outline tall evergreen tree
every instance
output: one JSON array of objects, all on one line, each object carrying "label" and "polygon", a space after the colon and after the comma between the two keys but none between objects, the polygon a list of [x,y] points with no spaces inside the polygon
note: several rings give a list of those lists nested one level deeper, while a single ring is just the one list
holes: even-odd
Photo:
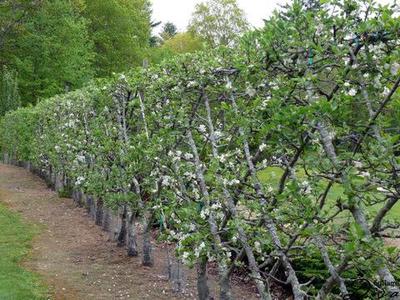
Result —
[{"label": "tall evergreen tree", "polygon": [[163,27],[163,31],[160,34],[160,35],[164,42],[172,38],[178,34],[177,29],[175,25],[171,22],[166,22]]}]

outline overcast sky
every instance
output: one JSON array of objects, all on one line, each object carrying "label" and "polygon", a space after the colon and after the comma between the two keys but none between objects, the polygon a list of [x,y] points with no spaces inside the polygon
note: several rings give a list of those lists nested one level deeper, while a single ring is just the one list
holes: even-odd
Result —
[{"label": "overcast sky", "polygon": [[[169,21],[174,23],[178,28],[179,31],[184,31],[190,19],[196,3],[204,2],[206,0],[151,0],[153,9],[153,21],[161,21],[164,23]],[[274,10],[279,7],[279,4],[284,4],[290,0],[238,0],[239,6],[245,11],[247,19],[253,26],[258,27],[263,25],[263,19],[268,18]],[[378,0],[379,3],[392,3],[392,0]],[[157,31],[161,29],[160,25]]]}]

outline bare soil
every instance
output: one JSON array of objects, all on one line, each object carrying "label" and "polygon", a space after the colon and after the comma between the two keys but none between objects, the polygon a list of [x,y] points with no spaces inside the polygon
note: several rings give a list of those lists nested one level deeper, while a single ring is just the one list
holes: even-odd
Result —
[{"label": "bare soil", "polygon": [[[90,218],[85,209],[76,207],[71,199],[59,198],[56,193],[49,189],[43,181],[26,170],[21,168],[0,164],[0,201],[5,204],[12,210],[20,213],[28,223],[41,224],[41,233],[34,239],[32,253],[24,262],[24,267],[42,275],[51,292],[50,299],[63,300],[97,299],[95,300],[125,299],[196,299],[196,293],[195,270],[186,271],[186,286],[184,294],[174,294],[167,277],[166,254],[166,248],[162,245],[154,244],[154,267],[150,268],[141,266],[141,256],[132,258],[127,257],[125,248],[117,247],[109,238],[109,234],[101,230]],[[235,298],[249,300],[258,298],[251,285],[246,285],[233,281]],[[215,278],[211,275],[211,291],[216,294]]]}]

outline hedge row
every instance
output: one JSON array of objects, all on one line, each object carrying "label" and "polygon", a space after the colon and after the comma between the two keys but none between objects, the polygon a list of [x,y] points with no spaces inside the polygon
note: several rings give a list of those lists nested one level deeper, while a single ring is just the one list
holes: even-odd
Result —
[{"label": "hedge row", "polygon": [[209,262],[216,261],[221,299],[231,299],[230,278],[234,270],[245,267],[263,299],[274,297],[275,286],[280,285],[297,299],[305,299],[308,295],[322,300],[332,294],[360,297],[362,292],[377,296],[379,290],[365,284],[365,280],[392,283],[381,287],[391,293],[398,293],[396,267],[399,251],[385,245],[383,237],[395,234],[399,224],[395,214],[400,193],[399,142],[399,19],[394,8],[383,7],[361,1],[294,1],[293,5],[274,15],[261,30],[249,33],[235,49],[218,49],[180,57],[151,68],[139,69],[106,81],[95,82],[83,89],[41,101],[36,107],[19,109],[6,115],[0,123],[1,151],[11,160],[29,162],[46,177],[52,178],[58,189],[73,190],[75,196],[83,194],[98,223],[108,222],[109,210],[118,211],[116,239],[127,246],[129,255],[137,255],[137,223],[141,223],[143,242],[143,264],[152,265],[151,230],[156,227],[163,239],[175,243],[177,259],[190,266],[198,266],[199,299],[209,299],[206,270]]}]

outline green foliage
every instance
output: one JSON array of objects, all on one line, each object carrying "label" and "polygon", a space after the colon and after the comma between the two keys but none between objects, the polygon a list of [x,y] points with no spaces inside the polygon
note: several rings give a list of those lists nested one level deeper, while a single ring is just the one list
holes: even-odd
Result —
[{"label": "green foliage", "polygon": [[168,40],[163,44],[162,48],[170,51],[175,54],[192,53],[200,50],[203,48],[203,44],[201,39],[200,39],[188,32],[184,32],[186,33],[181,33],[177,34],[172,38]]},{"label": "green foliage", "polygon": [[149,44],[150,30],[150,3],[146,0],[128,1],[124,0],[102,1],[67,0],[43,1],[3,1],[0,6],[0,66],[5,65],[18,73],[18,86],[22,104],[36,103],[40,99],[50,97],[63,92],[73,90],[81,87],[95,76],[105,77],[109,76],[114,72],[124,71],[141,64]]},{"label": "green foliage", "polygon": [[13,37],[12,41],[16,48],[9,49],[10,63],[18,72],[19,86],[22,102],[24,104],[35,102],[40,98],[52,96],[65,90],[79,88],[92,77],[91,64],[93,59],[92,46],[87,30],[87,21],[77,14],[71,2],[63,0],[43,1],[37,9],[26,17],[21,25],[21,33]]},{"label": "green foliage", "polygon": [[239,7],[236,0],[209,0],[208,2],[204,2],[196,5],[195,11],[192,16],[189,27],[191,31],[207,42],[212,47],[233,45],[239,36],[244,33],[248,26],[244,13]]},{"label": "green foliage", "polygon": [[[234,264],[233,256],[244,248],[244,236],[258,263],[264,264],[266,273],[275,268],[278,259],[285,264],[291,263],[301,284],[316,276],[319,281],[311,282],[309,292],[314,298],[329,276],[329,260],[335,267],[344,263],[346,272],[340,272],[346,283],[358,281],[364,276],[371,280],[385,264],[390,271],[395,270],[399,252],[388,249],[379,235],[398,225],[398,220],[389,218],[398,198],[398,122],[394,118],[399,99],[397,60],[399,56],[399,19],[391,9],[370,4],[367,17],[362,1],[331,1],[324,3],[313,1],[294,1],[293,5],[275,14],[266,24],[264,29],[248,33],[235,48],[225,47],[170,57],[159,65],[135,69],[107,80],[93,82],[82,89],[44,100],[35,107],[6,114],[1,123],[1,150],[17,160],[31,160],[37,168],[63,173],[74,184],[74,188],[104,200],[106,205],[114,208],[127,205],[140,216],[162,219],[163,238],[176,243],[176,254],[189,266],[200,260],[216,261],[219,265],[230,267]],[[16,139],[22,127],[21,122],[32,132],[21,141]],[[275,275],[284,282],[289,278],[280,268]],[[349,113],[350,107],[360,107],[360,113]],[[320,239],[326,248],[317,246]],[[338,290],[330,290],[330,294],[339,294]],[[364,31],[362,38],[355,35]]]},{"label": "green foliage", "polygon": [[0,116],[2,116],[8,111],[13,110],[20,106],[21,102],[18,88],[17,75],[15,71],[10,70],[5,66],[3,66],[2,72],[0,80]]},{"label": "green foliage", "polygon": [[172,38],[178,33],[177,30],[176,26],[171,22],[168,22],[163,25],[163,29],[161,33],[160,34],[161,39],[162,37],[163,42],[164,42]]},{"label": "green foliage", "polygon": [[24,224],[20,217],[0,204],[0,228],[1,232],[0,239],[0,299],[9,299],[22,300],[26,299],[39,300],[47,299],[47,292],[46,288],[42,283],[38,275],[29,272],[20,266],[21,261],[28,255],[31,247],[31,241],[33,237],[38,232],[35,226]]},{"label": "green foliage", "polygon": [[199,38],[189,32],[185,32],[183,33],[178,33],[173,37],[167,40],[159,47],[149,49],[149,57],[151,62],[155,64],[160,64],[163,60],[170,59],[175,56],[180,54],[191,53],[204,49],[204,42]]},{"label": "green foliage", "polygon": [[22,161],[28,161],[32,159],[31,152],[37,130],[36,123],[37,125],[37,118],[36,111],[29,107],[27,108],[19,108],[18,110],[7,113],[0,121],[1,126],[0,131],[1,145],[1,149],[4,153],[8,153],[12,156],[17,158]]},{"label": "green foliage", "polygon": [[94,43],[96,54],[94,64],[96,75],[102,77],[110,76],[112,72],[120,72],[128,70],[134,66],[141,65],[150,37],[150,5],[148,0],[136,0],[132,1],[124,0],[111,0],[109,1],[97,0],[86,1],[86,6],[84,12],[85,17],[89,20],[89,32],[91,39]]}]

